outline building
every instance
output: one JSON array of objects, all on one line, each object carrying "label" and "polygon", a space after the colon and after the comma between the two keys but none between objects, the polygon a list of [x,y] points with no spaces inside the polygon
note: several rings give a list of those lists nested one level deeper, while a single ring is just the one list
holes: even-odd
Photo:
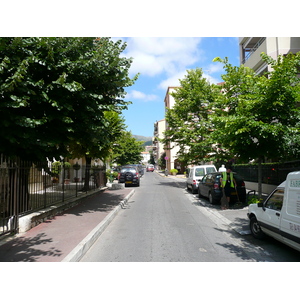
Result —
[{"label": "building", "polygon": [[166,128],[166,123],[165,119],[158,121],[154,124],[154,128],[153,147],[153,154],[156,166],[157,164],[158,166],[158,161],[164,152],[165,152],[163,143],[159,141],[164,137],[164,132]]},{"label": "building", "polygon": [[[173,169],[177,169],[181,171],[184,171],[184,166],[182,166],[180,162],[178,162],[177,158],[177,154],[179,150],[179,146],[175,146],[177,145],[171,141],[170,145],[165,145],[166,159],[166,169],[169,170]],[[173,107],[175,103],[175,99],[174,98],[171,94],[172,93],[179,87],[168,87],[164,101],[165,105],[165,109],[169,109]],[[166,121],[165,126],[165,128],[168,129],[168,125]]]},{"label": "building", "polygon": [[150,160],[150,153],[147,151],[143,151],[145,152],[141,152],[142,158],[142,163],[146,165],[147,165],[149,160]]},{"label": "building", "polygon": [[300,51],[300,37],[239,37],[240,59],[240,63],[254,70],[258,74],[262,74],[267,71],[271,71],[270,67],[262,60],[260,56],[262,52],[275,59],[280,55],[291,53],[296,53]]}]

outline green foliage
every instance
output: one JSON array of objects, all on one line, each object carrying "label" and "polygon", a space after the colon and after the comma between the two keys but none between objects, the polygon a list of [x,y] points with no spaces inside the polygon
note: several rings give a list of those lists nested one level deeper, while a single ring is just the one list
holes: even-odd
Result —
[{"label": "green foliage", "polygon": [[256,196],[251,196],[253,197],[249,197],[249,199],[247,203],[248,205],[253,204],[259,203],[263,201],[263,199]]},{"label": "green foliage", "polygon": [[208,138],[213,127],[211,120],[211,106],[215,98],[215,88],[203,77],[203,73],[201,69],[198,68],[194,70],[188,70],[187,74],[183,80],[180,80],[180,88],[171,94],[175,100],[174,106],[166,111],[166,120],[168,125],[163,142],[171,147],[174,146],[179,146],[178,160],[196,164],[206,159],[209,160],[208,155],[211,151],[211,144]]},{"label": "green foliage", "polygon": [[177,169],[171,169],[170,172],[171,174],[176,175],[177,175],[178,171]]},{"label": "green foliage", "polygon": [[106,171],[106,175],[110,183],[111,181],[111,184],[118,175],[118,172],[113,172],[113,171],[109,169]]},{"label": "green foliage", "polygon": [[116,139],[115,144],[112,149],[112,163],[116,163],[118,165],[134,164],[138,163],[142,160],[142,156],[141,153],[143,150],[143,141],[137,141],[130,132],[126,131],[122,131],[120,136]]},{"label": "green foliage", "polygon": [[125,88],[132,85],[137,77],[130,79],[128,73],[132,60],[120,55],[127,46],[120,41],[114,42],[107,38],[62,38],[46,38],[32,37],[28,38],[0,38],[0,135],[1,141],[0,152],[12,156],[18,156],[24,159],[41,159],[64,156],[73,156],[83,155],[97,156],[111,141],[108,133],[111,125],[104,112],[115,112],[119,115],[130,103],[123,100],[125,96]]},{"label": "green foliage", "polygon": [[[297,66],[299,66],[299,55],[293,56],[279,57],[277,62],[272,61],[273,70],[268,77],[256,75],[252,70],[242,66],[238,67],[234,67],[228,63],[227,58],[223,61],[226,74],[222,76],[224,84],[216,105],[218,109],[214,115],[213,120],[217,130],[214,131],[213,137],[221,147],[229,150],[231,156],[237,156],[245,160],[261,158],[263,156],[275,159],[291,151],[298,154],[299,148],[295,135],[299,130],[299,110],[297,106],[299,99],[299,80],[297,76]],[[264,59],[270,62],[267,57],[263,56]]]}]

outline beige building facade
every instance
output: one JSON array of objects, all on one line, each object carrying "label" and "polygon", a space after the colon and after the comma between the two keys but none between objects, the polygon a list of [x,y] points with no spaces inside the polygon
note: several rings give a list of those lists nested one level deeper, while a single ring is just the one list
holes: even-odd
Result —
[{"label": "beige building facade", "polygon": [[164,132],[166,128],[166,123],[165,119],[158,121],[154,124],[154,128],[153,147],[153,154],[155,162],[155,163],[158,167],[158,161],[161,156],[165,151],[164,149],[164,145],[161,141],[160,143],[160,139],[164,138]]},{"label": "beige building facade", "polygon": [[290,53],[296,53],[300,51],[300,37],[239,37],[240,59],[240,63],[246,66],[251,68],[258,74],[262,74],[267,71],[271,71],[270,67],[266,63],[262,61],[261,56],[260,56],[262,52],[275,59],[280,55],[284,55]]}]

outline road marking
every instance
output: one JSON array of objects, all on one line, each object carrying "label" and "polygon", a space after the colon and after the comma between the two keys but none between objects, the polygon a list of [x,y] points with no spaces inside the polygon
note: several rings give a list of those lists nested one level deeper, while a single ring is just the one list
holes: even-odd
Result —
[{"label": "road marking", "polygon": [[207,252],[207,250],[203,248],[199,248],[199,251],[202,252]]}]

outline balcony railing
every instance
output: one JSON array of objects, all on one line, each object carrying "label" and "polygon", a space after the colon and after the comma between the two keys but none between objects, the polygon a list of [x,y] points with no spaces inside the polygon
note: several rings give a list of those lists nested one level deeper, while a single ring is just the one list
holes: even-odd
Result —
[{"label": "balcony railing", "polygon": [[[247,50],[247,54],[246,54],[244,59],[242,60],[242,64],[244,64],[250,57],[260,46],[264,41],[265,41],[266,37],[262,37],[251,49],[250,47],[248,52]],[[246,53],[245,49],[244,50]]]}]

